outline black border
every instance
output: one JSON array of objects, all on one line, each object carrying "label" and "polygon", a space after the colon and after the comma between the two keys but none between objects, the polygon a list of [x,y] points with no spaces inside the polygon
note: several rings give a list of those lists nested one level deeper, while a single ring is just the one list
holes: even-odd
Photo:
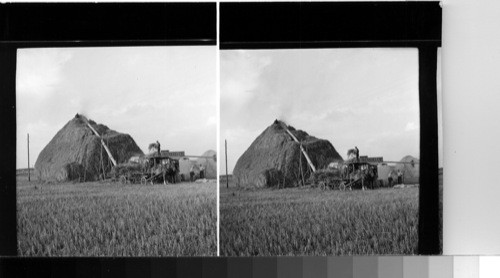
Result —
[{"label": "black border", "polygon": [[220,49],[258,49],[291,48],[382,47],[413,47],[432,46],[436,47],[441,45],[441,30],[442,12],[438,2],[434,1],[428,2],[403,2],[272,2],[220,3]]},{"label": "black border", "polygon": [[127,46],[202,45],[216,45],[216,29],[217,7],[215,3],[56,3],[18,3],[0,4],[0,124],[1,129],[0,144],[7,147],[2,154],[4,158],[0,160],[0,256],[17,256],[16,179],[16,63],[17,49],[22,48],[47,47]]},{"label": "black border", "polygon": [[417,48],[419,53],[420,148],[420,170],[418,246],[418,255],[437,255],[442,253],[439,241],[442,226],[439,217],[438,146],[436,77],[437,57],[437,48],[441,46],[442,11],[438,1],[430,2],[334,2],[236,3],[220,3],[220,50],[241,49],[277,49],[330,48],[383,47],[408,47]]},{"label": "black border", "polygon": [[16,3],[14,4],[0,4],[0,42],[17,47],[99,46],[174,45],[216,45],[216,3],[87,3]]},{"label": "black border", "polygon": [[0,111],[1,115],[0,119],[2,134],[0,137],[0,145],[4,146],[8,146],[4,151],[4,155],[5,159],[0,160],[0,256],[5,255],[17,255],[17,230],[16,197],[16,109],[15,111],[16,97],[15,93],[16,87],[15,83],[16,79],[16,49],[4,46],[0,44]]}]

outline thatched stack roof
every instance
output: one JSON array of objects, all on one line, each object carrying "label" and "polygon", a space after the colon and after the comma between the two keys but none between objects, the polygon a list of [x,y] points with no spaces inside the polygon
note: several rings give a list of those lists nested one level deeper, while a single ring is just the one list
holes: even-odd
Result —
[{"label": "thatched stack roof", "polygon": [[[264,130],[255,140],[240,158],[239,158],[233,171],[233,175],[237,184],[241,186],[270,187],[294,187],[299,185],[303,175],[305,180],[310,176],[311,171],[305,158],[300,151],[300,144],[294,141],[291,136],[287,133],[283,126],[284,123],[276,120],[273,124]],[[336,161],[343,161],[343,159],[328,140],[319,139],[310,135],[304,131],[288,126],[288,128],[291,132],[302,144],[316,169],[326,168],[329,163]]]},{"label": "thatched stack roof", "polygon": [[[35,164],[35,172],[39,179],[43,181],[57,181],[57,182],[74,180],[83,181],[88,181],[97,180],[103,173],[107,174],[111,170],[112,166],[105,150],[102,148],[101,141],[86,124],[84,120],[77,115],[71,120],[61,129],[41,152]],[[142,155],[143,153],[130,135],[117,132],[108,128],[108,127],[90,120],[89,122],[94,129],[98,132],[105,142],[117,163],[122,163],[127,162],[129,158],[135,155]]]}]

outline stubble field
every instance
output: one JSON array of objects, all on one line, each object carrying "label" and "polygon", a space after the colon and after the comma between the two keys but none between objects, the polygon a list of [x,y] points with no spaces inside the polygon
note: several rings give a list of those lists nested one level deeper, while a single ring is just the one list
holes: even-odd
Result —
[{"label": "stubble field", "polygon": [[244,190],[221,186],[220,223],[220,248],[221,256],[269,256],[292,255],[343,255],[366,254],[413,254],[417,253],[418,233],[418,188],[341,191],[323,191],[311,188]]},{"label": "stubble field", "polygon": [[23,256],[216,256],[216,216],[216,183],[184,183],[172,185],[122,185],[118,183],[100,182],[49,184],[44,185],[18,178],[17,191],[18,243],[18,254]]}]

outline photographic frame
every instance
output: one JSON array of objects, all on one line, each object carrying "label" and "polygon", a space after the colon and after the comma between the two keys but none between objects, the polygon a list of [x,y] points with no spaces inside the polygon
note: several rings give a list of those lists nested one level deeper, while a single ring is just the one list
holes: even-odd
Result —
[{"label": "photographic frame", "polygon": [[440,216],[438,129],[437,83],[436,78],[438,49],[441,45],[441,8],[438,2],[399,2],[395,3],[381,2],[365,3],[340,2],[336,3],[221,3],[220,44],[221,51],[241,49],[246,50],[348,48],[418,48],[420,123],[420,184],[426,185],[419,187],[418,254],[422,255],[441,254],[442,220]]}]

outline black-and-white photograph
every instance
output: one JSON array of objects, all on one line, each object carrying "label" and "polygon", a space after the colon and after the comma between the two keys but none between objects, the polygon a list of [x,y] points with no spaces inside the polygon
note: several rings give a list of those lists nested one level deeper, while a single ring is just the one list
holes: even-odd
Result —
[{"label": "black-and-white photograph", "polygon": [[19,49],[17,53],[16,98],[17,124],[17,209],[18,255],[24,256],[217,256],[217,234],[216,187],[217,169],[216,50],[216,46],[156,46],[152,47],[121,47],[47,48]]},{"label": "black-and-white photograph", "polygon": [[[417,254],[419,207],[420,139],[419,75],[419,57],[417,48],[340,48],[326,49],[222,50],[220,54],[221,81],[220,130],[220,150],[227,152],[227,160],[220,160],[220,255],[225,256],[337,255],[380,254]],[[442,150],[442,138],[438,147]],[[442,154],[439,163],[442,168]],[[438,87],[440,77],[438,68]]]}]

